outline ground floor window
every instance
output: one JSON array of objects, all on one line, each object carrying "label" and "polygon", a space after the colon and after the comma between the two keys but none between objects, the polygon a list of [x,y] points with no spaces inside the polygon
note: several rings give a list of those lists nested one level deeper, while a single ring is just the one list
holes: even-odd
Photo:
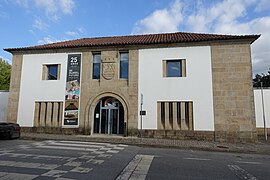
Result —
[{"label": "ground floor window", "polygon": [[124,110],[122,104],[116,98],[110,97],[105,97],[100,100],[96,106],[94,114],[94,133],[105,134],[124,134]]},{"label": "ground floor window", "polygon": [[62,127],[62,124],[63,102],[35,102],[34,124],[34,127]]},{"label": "ground floor window", "polygon": [[180,101],[176,102],[170,101],[166,102],[164,101],[162,102],[157,102],[157,119],[158,129],[175,130],[194,130],[193,125],[193,102],[187,101]]}]

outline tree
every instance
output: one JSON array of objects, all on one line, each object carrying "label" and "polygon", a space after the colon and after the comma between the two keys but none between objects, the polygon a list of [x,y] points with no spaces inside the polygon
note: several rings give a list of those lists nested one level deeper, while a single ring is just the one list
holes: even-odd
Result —
[{"label": "tree", "polygon": [[263,83],[263,87],[270,87],[270,67],[268,73],[269,74],[266,74],[262,73],[261,75],[257,74],[256,74],[254,79],[253,80],[253,87],[261,87],[261,82]]},{"label": "tree", "polygon": [[0,59],[0,90],[9,90],[10,83],[11,71],[11,65],[6,61],[1,58]]}]

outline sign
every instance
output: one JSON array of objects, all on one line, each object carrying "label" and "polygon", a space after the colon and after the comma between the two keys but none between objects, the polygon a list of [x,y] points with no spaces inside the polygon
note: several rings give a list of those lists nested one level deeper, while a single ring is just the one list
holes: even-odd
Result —
[{"label": "sign", "polygon": [[145,110],[141,110],[140,113],[140,115],[146,115],[146,111]]},{"label": "sign", "polygon": [[80,79],[81,59],[81,54],[70,54],[68,55],[67,68],[66,89],[65,98],[64,121],[64,125],[78,125],[79,117],[79,110],[80,90]]}]

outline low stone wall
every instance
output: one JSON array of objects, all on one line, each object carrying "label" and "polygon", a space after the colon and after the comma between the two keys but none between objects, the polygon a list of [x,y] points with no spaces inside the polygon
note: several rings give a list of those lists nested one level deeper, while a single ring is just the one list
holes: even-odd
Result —
[{"label": "low stone wall", "polygon": [[212,131],[193,131],[175,130],[142,130],[142,137],[147,138],[155,138],[170,139],[189,140],[199,140],[214,141],[214,132]]},{"label": "low stone wall", "polygon": [[[142,137],[145,138],[167,139],[184,140],[192,140],[207,141],[226,142],[235,143],[239,142],[246,143],[252,143],[257,142],[257,137],[255,138],[250,138],[250,137],[253,133],[244,132],[238,133],[234,133],[234,134],[226,132],[202,131],[195,131],[173,130],[142,130]],[[41,133],[54,134],[77,135],[90,135],[89,132],[91,131],[85,131],[84,129],[80,128],[64,128],[42,127],[22,127],[22,132],[31,133]],[[131,137],[140,137],[140,130],[136,129],[129,129],[128,132],[128,136]],[[263,129],[257,129],[258,133],[258,137],[263,140]],[[268,136],[270,139],[270,127],[268,130]],[[249,140],[254,139],[254,142]],[[241,134],[244,133],[246,134]]]},{"label": "low stone wall", "polygon": [[21,131],[27,133],[43,133],[54,134],[58,134],[73,135],[84,134],[84,130],[80,128],[64,128],[48,127],[21,127]]},{"label": "low stone wall", "polygon": [[[257,128],[258,139],[261,141],[263,141],[265,138],[264,132],[264,128]],[[267,138],[269,142],[270,140],[270,128],[265,129],[267,130]]]}]

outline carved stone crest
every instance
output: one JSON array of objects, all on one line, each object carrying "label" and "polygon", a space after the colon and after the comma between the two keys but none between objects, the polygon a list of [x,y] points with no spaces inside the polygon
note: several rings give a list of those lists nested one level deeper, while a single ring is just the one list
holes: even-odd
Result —
[{"label": "carved stone crest", "polygon": [[109,80],[113,78],[115,74],[115,62],[103,62],[102,65],[102,75],[105,79]]}]

